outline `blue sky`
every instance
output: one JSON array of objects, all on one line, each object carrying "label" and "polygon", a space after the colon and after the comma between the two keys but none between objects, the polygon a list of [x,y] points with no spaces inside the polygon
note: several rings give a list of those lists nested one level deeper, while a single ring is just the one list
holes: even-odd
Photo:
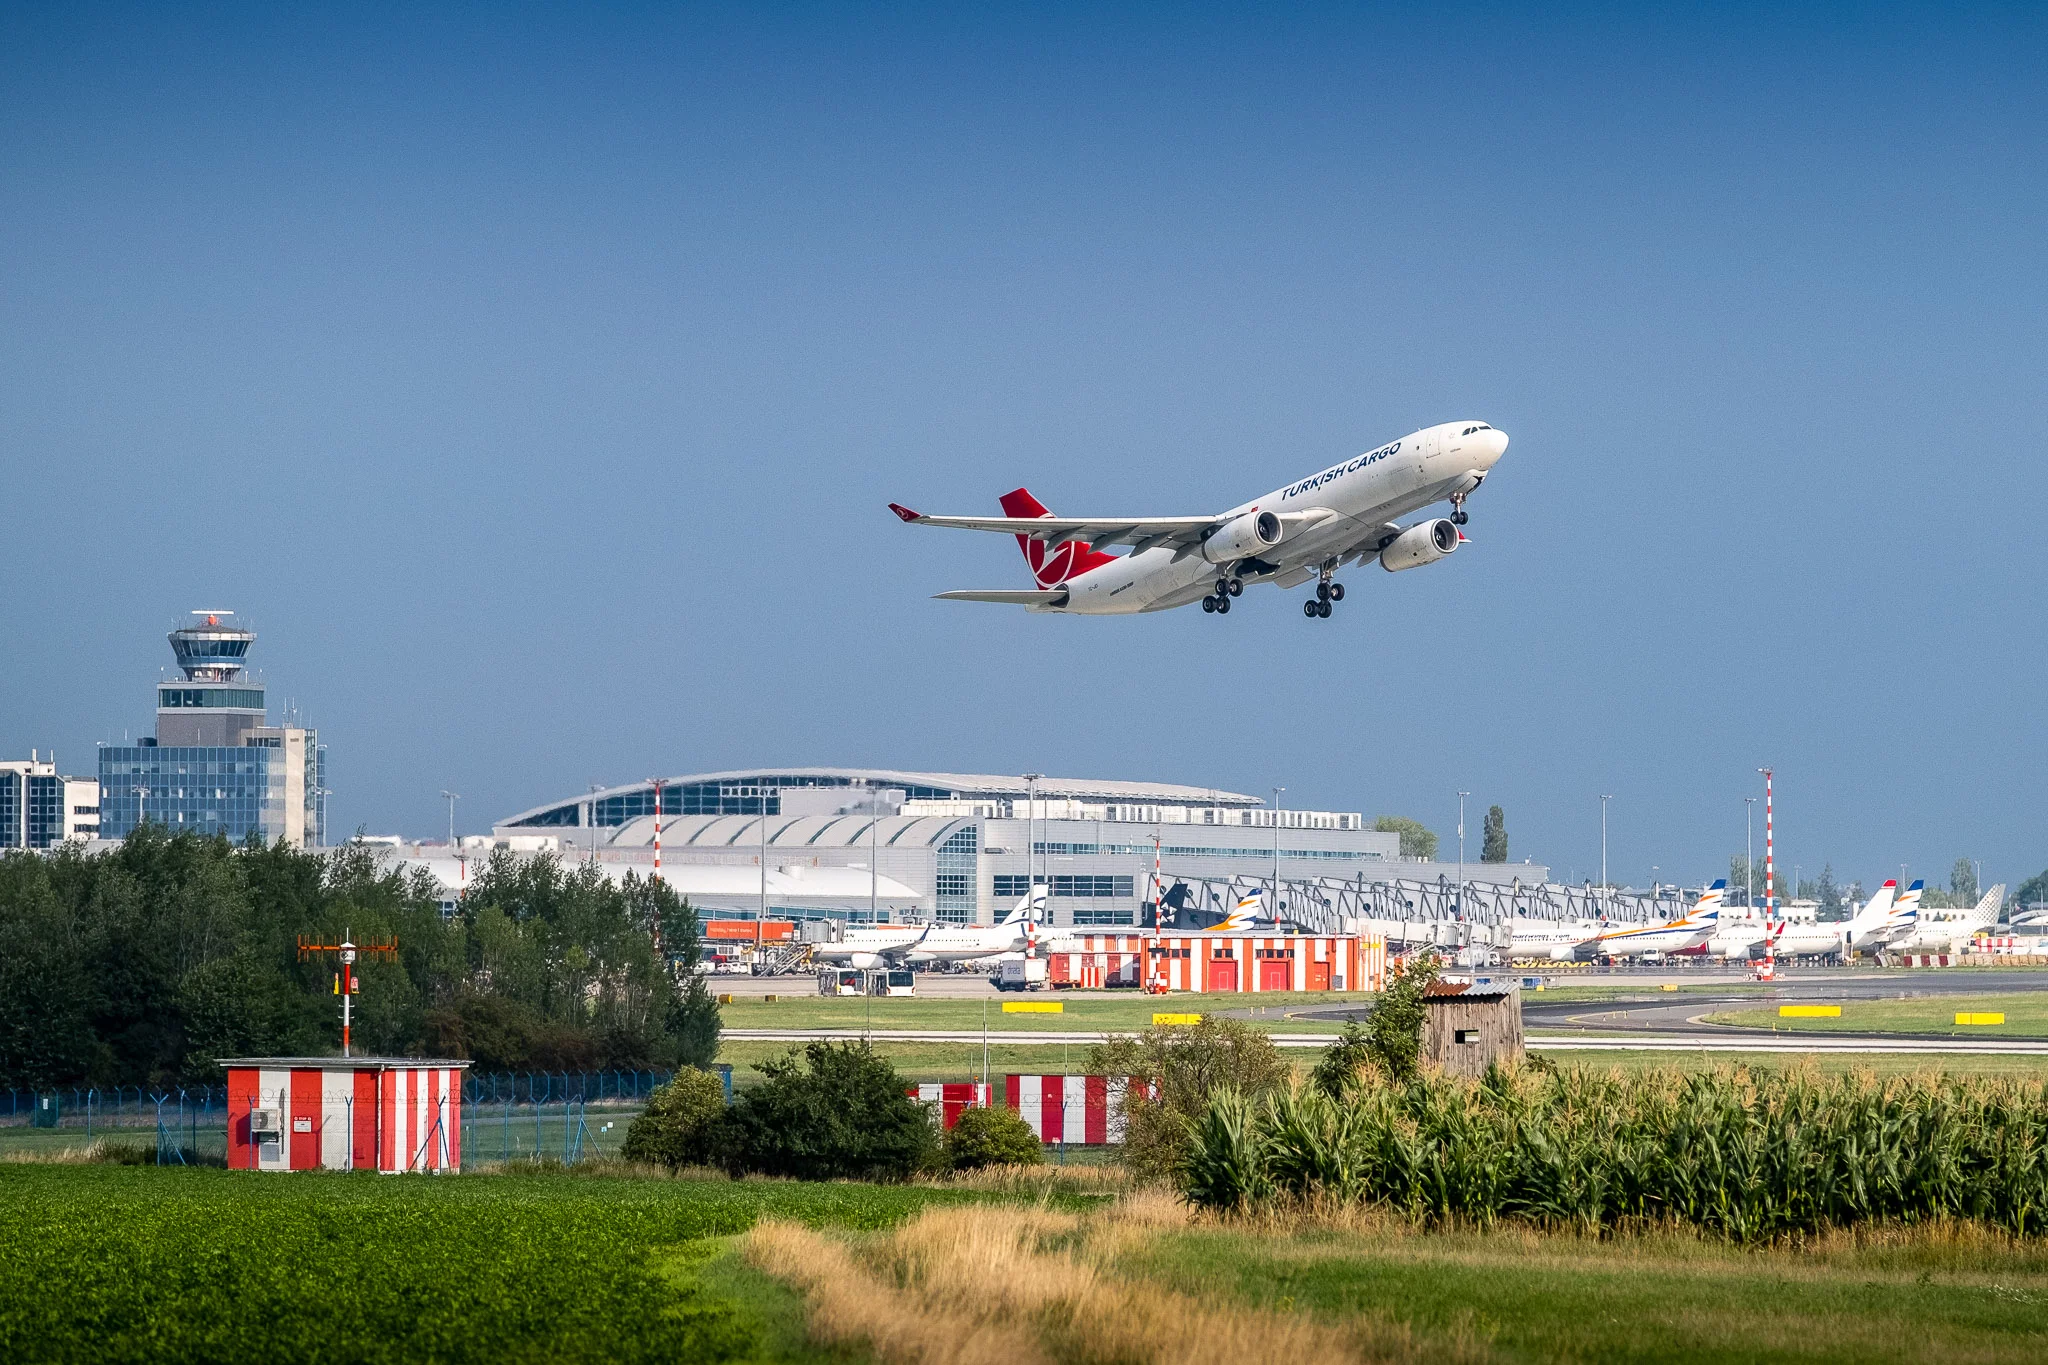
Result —
[{"label": "blue sky", "polygon": [[[145,729],[165,631],[187,607],[235,606],[253,620],[273,697],[295,697],[329,745],[336,825],[433,834],[453,787],[466,828],[598,782],[753,764],[834,763],[1135,777],[1287,793],[1288,803],[1413,814],[1449,834],[1459,788],[1506,807],[1513,855],[1596,876],[1603,791],[1616,878],[1705,878],[1738,851],[1759,764],[1777,767],[1783,861],[1869,881],[1970,856],[2008,882],[2048,865],[2038,549],[2044,506],[2044,23],[2030,10],[1847,9],[1044,9],[1036,11],[464,8],[123,10],[9,6],[0,21],[0,444],[11,655],[0,675],[0,752],[47,748],[89,773],[94,743]],[[1288,594],[1254,590],[1232,615],[1071,621],[927,600],[943,588],[1026,585],[1007,541],[901,528],[882,504],[971,512],[1020,482],[1071,514],[1206,514],[1424,424],[1470,415],[1513,435],[1456,560],[1400,576],[1354,569],[1338,616],[1311,625]]]}]

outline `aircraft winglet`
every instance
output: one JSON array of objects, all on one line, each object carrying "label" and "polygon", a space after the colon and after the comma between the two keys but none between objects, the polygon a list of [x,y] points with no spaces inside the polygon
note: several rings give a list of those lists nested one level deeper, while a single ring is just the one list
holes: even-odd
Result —
[{"label": "aircraft winglet", "polygon": [[904,506],[892,502],[888,504],[888,508],[903,521],[907,523],[914,523],[923,520],[923,515]]}]

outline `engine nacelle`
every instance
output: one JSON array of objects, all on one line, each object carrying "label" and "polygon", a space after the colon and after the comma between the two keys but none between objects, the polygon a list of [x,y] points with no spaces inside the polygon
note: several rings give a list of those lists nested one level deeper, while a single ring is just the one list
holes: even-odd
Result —
[{"label": "engine nacelle", "polygon": [[1435,562],[1453,553],[1459,544],[1459,534],[1456,525],[1448,519],[1436,519],[1415,525],[1404,531],[1381,550],[1379,556],[1381,566],[1389,572],[1395,572]]},{"label": "engine nacelle", "polygon": [[1280,542],[1284,530],[1280,517],[1271,511],[1244,513],[1221,526],[1204,541],[1202,548],[1205,557],[1211,564],[1224,565],[1255,556]]},{"label": "engine nacelle", "polygon": [[882,968],[888,964],[883,956],[873,953],[857,952],[848,956],[847,963],[852,969],[871,970]]}]

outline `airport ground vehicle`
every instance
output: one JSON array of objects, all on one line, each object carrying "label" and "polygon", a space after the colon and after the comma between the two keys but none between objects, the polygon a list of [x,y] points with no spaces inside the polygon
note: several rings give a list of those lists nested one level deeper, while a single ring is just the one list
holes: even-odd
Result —
[{"label": "airport ground vehicle", "polygon": [[1000,962],[993,978],[995,987],[1000,991],[1044,990],[1048,988],[1048,964],[1043,958],[1011,958]]}]

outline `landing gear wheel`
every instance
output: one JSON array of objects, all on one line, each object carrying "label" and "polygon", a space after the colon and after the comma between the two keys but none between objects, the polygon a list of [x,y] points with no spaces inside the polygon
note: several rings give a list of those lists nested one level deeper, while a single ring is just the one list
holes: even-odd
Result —
[{"label": "landing gear wheel", "polygon": [[1305,616],[1312,619],[1319,617],[1320,613],[1319,608],[1320,604],[1314,600],[1305,600],[1303,606]]},{"label": "landing gear wheel", "polygon": [[1456,525],[1462,526],[1468,523],[1469,518],[1467,513],[1461,509],[1454,512],[1451,519]]},{"label": "landing gear wheel", "polygon": [[1318,602],[1325,602],[1331,599],[1331,588],[1327,582],[1319,582],[1316,589],[1316,598]]},{"label": "landing gear wheel", "polygon": [[1231,608],[1231,602],[1228,596],[1221,596],[1215,599],[1216,603],[1216,612],[1220,614],[1227,614]]},{"label": "landing gear wheel", "polygon": [[1455,525],[1462,526],[1468,523],[1468,515],[1464,509],[1464,495],[1458,495],[1451,498],[1453,509],[1450,519]]},{"label": "landing gear wheel", "polygon": [[1205,596],[1202,600],[1202,607],[1205,613],[1214,614],[1217,610],[1217,599],[1213,596]]},{"label": "landing gear wheel", "polygon": [[1345,593],[1344,585],[1334,582],[1329,585],[1329,601],[1338,602],[1343,600]]},{"label": "landing gear wheel", "polygon": [[1229,580],[1227,576],[1220,576],[1215,582],[1215,596],[1220,598],[1228,595]]},{"label": "landing gear wheel", "polygon": [[1244,586],[1242,579],[1236,576],[1231,576],[1227,584],[1228,595],[1232,597],[1241,596]]},{"label": "landing gear wheel", "polygon": [[1321,601],[1315,604],[1317,608],[1317,614],[1320,618],[1327,619],[1332,615],[1332,605],[1327,601]]}]

